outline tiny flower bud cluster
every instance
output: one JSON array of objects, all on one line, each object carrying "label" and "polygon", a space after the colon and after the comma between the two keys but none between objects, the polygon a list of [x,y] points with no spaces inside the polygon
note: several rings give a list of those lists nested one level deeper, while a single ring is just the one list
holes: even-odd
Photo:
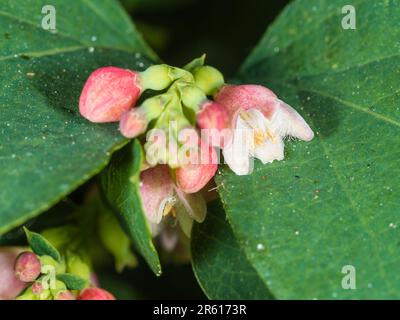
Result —
[{"label": "tiny flower bud cluster", "polygon": [[[128,138],[133,138],[143,135],[147,132],[144,147],[146,151],[146,161],[152,167],[166,164],[172,169],[171,174],[177,173],[174,178],[183,191],[189,193],[194,193],[202,189],[215,174],[217,167],[217,157],[213,147],[205,145],[196,128],[196,117],[204,106],[210,103],[207,96],[214,94],[224,83],[224,79],[221,73],[211,66],[204,66],[204,58],[195,60],[186,67],[178,68],[163,64],[159,65],[154,65],[142,72],[111,67],[100,68],[90,75],[83,89],[79,103],[80,114],[92,122],[119,122],[120,133]],[[141,96],[146,90],[163,91],[146,99],[137,104]]]},{"label": "tiny flower bud cluster", "polygon": [[[0,300],[6,299],[10,300],[14,299],[19,300],[115,300],[114,296],[105,290],[95,287],[98,284],[91,280],[94,274],[90,271],[90,267],[86,263],[81,260],[79,255],[69,252],[56,259],[46,254],[37,253],[43,249],[28,251],[18,248],[0,248]],[[58,251],[49,244],[54,250]],[[75,284],[79,282],[79,286]]]}]

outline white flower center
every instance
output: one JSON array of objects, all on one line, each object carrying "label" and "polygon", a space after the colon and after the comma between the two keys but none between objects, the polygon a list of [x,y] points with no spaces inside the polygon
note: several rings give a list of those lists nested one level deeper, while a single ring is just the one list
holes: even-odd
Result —
[{"label": "white flower center", "polygon": [[252,113],[242,110],[239,114],[240,119],[252,130],[252,137],[251,146],[253,150],[258,147],[263,146],[269,139],[272,143],[276,143],[276,136],[268,127],[269,121],[259,112],[256,113],[252,112]]}]

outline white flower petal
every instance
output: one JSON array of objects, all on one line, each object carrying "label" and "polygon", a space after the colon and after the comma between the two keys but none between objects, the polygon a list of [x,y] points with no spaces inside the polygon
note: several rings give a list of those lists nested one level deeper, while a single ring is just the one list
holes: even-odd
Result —
[{"label": "white flower petal", "polygon": [[[268,130],[268,127],[269,121],[264,115],[262,112],[255,108],[253,108],[248,110],[241,113],[240,113],[239,117],[240,117],[242,121],[244,120],[246,124],[241,124],[242,128],[256,129],[260,130],[264,132]],[[238,120],[238,125],[239,123],[239,118]]]},{"label": "white flower petal", "polygon": [[236,175],[247,175],[252,172],[252,168],[250,159],[249,154],[249,150],[247,149],[243,151],[239,151],[237,147],[233,144],[230,145],[223,149],[223,154],[225,162]]},{"label": "white flower petal", "polygon": [[224,147],[223,152],[224,160],[235,174],[240,175],[246,175],[252,172],[253,169],[252,162],[249,157],[252,138],[252,130],[242,118],[238,115],[237,117],[236,126],[234,130],[232,140]]},{"label": "white flower petal", "polygon": [[278,160],[279,161],[284,159],[284,145],[283,140],[279,137],[278,136],[274,142],[273,142],[269,139],[263,144],[259,146],[254,150],[253,155],[255,157],[261,160],[263,164],[270,163],[274,161],[274,160]]},{"label": "white flower petal", "polygon": [[309,141],[313,139],[314,134],[310,127],[300,115],[290,106],[284,102],[278,99],[280,105],[277,109],[272,117],[270,129],[277,134],[282,137],[287,136],[291,136],[305,141]]}]

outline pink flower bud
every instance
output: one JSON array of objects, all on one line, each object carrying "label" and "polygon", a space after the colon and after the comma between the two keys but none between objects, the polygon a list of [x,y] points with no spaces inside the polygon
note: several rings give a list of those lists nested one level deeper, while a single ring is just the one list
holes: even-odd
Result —
[{"label": "pink flower bud", "polygon": [[220,104],[212,101],[208,101],[203,104],[200,111],[197,115],[197,120],[198,126],[202,129],[201,133],[202,137],[206,143],[213,146],[222,148],[224,145],[224,143],[230,139],[230,130],[226,130],[230,127],[230,115],[226,108]]},{"label": "pink flower bud", "polygon": [[229,114],[227,110],[223,106],[216,102],[211,101],[207,101],[207,102],[203,104],[200,111],[197,115],[197,123],[201,129],[216,129],[221,131],[229,126]]},{"label": "pink flower bud", "polygon": [[33,282],[31,289],[33,294],[38,295],[40,295],[43,291],[44,290],[43,285],[39,282],[35,282],[34,284]]},{"label": "pink flower bud", "polygon": [[[55,300],[76,300],[76,297],[69,291],[68,290],[64,290],[57,293],[55,297]],[[95,299],[80,299],[83,300],[93,300]],[[100,300],[101,299],[97,299],[95,300]],[[110,300],[109,298],[108,300]]]},{"label": "pink flower bud", "polygon": [[95,70],[89,77],[83,89],[79,103],[79,109],[82,116],[92,122],[114,122],[119,120],[124,113],[134,106],[141,93],[141,89],[138,83],[138,74],[129,70],[112,67],[105,67]]},{"label": "pink flower bud", "polygon": [[147,219],[153,223],[158,223],[162,220],[165,199],[169,199],[173,196],[174,190],[173,182],[170,175],[168,166],[164,165],[156,165],[158,166],[143,171],[140,176],[140,189],[142,202]]},{"label": "pink flower bud", "polygon": [[15,265],[15,274],[18,279],[24,282],[31,282],[35,280],[39,276],[41,272],[41,264],[39,259],[34,253],[30,252],[24,252],[19,255],[16,260]]},{"label": "pink flower bud", "polygon": [[21,250],[14,248],[2,248],[0,252],[0,300],[8,300],[15,299],[20,292],[28,285],[15,277],[14,267],[15,261],[17,257]]},{"label": "pink flower bud", "polygon": [[210,146],[205,143],[200,139],[200,149],[201,159],[200,163],[194,164],[189,164],[180,168],[176,169],[176,181],[178,186],[183,192],[188,193],[194,193],[199,191],[213,178],[218,167],[218,160],[217,155],[214,148]]},{"label": "pink flower bud", "polygon": [[123,114],[120,121],[120,130],[123,135],[128,138],[133,138],[145,132],[147,127],[148,122],[144,113],[140,109],[136,108]]},{"label": "pink flower bud", "polygon": [[103,289],[97,288],[88,288],[84,290],[83,290],[78,297],[77,300],[116,300],[116,299],[112,294],[107,291]]}]

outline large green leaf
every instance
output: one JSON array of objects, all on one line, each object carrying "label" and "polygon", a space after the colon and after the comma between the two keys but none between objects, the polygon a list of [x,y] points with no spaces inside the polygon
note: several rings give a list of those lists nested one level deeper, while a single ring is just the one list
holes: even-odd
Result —
[{"label": "large green leaf", "polygon": [[[335,0],[305,0],[292,2],[267,32],[260,44],[246,61],[239,74],[242,83],[259,83],[269,87],[301,113],[317,134],[311,143],[286,141],[285,161],[262,165],[257,161],[254,174],[243,177],[236,176],[226,167],[218,181],[221,185],[220,192],[232,228],[247,257],[276,298],[398,298],[400,293],[400,267],[399,242],[400,234],[399,199],[400,177],[399,161],[400,141],[398,137],[400,124],[400,81],[399,38],[400,1],[395,0],[379,1],[355,0],[350,3],[357,9],[357,30],[343,30],[341,8],[349,1]],[[356,270],[356,290],[344,290],[341,285],[344,276],[341,272],[344,265],[353,265]]]},{"label": "large green leaf", "polygon": [[208,214],[204,223],[200,224],[195,224],[192,232],[191,247],[193,268],[197,278],[204,291],[210,299],[271,299],[272,297],[270,293],[250,263],[248,262],[244,253],[238,245],[230,227],[226,220],[222,206],[219,202],[213,202],[208,207]]},{"label": "large green leaf", "polygon": [[42,8],[49,1],[41,0],[3,0],[0,4],[0,49],[0,89],[0,126],[0,233],[4,232],[46,209],[95,174],[105,166],[112,151],[126,143],[114,125],[100,125],[92,124],[80,117],[77,107],[80,92],[88,75],[98,67],[110,65],[142,69],[148,64],[141,55],[146,55],[153,58],[153,54],[145,45],[117,1],[105,0],[77,0],[71,1],[55,0],[50,2],[56,9],[57,29],[56,33],[41,29]]},{"label": "large green leaf", "polygon": [[136,139],[133,143],[115,154],[106,170],[102,171],[101,178],[102,184],[106,197],[112,206],[117,209],[117,213],[123,225],[139,251],[145,259],[155,274],[160,276],[161,272],[161,267],[157,252],[153,244],[149,227],[146,220],[141,198],[139,186],[140,182],[140,171],[143,161],[143,151],[140,143]]}]

